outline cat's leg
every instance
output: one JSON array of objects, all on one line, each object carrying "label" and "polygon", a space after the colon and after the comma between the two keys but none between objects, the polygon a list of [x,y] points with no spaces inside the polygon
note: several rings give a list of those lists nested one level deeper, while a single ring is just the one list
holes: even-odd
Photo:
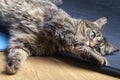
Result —
[{"label": "cat's leg", "polygon": [[6,68],[6,72],[9,74],[13,74],[17,72],[23,64],[29,55],[29,50],[23,46],[23,43],[17,42],[10,44],[8,50],[8,62]]},{"label": "cat's leg", "polygon": [[103,56],[101,56],[97,51],[97,53],[92,49],[89,47],[84,46],[80,46],[78,47],[73,49],[72,52],[76,55],[78,55],[81,59],[98,65],[104,66],[108,65],[108,63],[107,59]]}]

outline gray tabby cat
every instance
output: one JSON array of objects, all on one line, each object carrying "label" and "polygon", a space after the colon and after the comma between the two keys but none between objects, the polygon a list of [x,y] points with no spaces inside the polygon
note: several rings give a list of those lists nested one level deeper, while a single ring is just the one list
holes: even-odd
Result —
[{"label": "gray tabby cat", "polygon": [[95,21],[77,19],[73,18],[63,10],[59,8],[55,5],[60,4],[63,2],[60,0],[0,0],[0,25],[5,27],[9,30],[10,38],[8,47],[7,52],[8,50],[8,63],[6,68],[6,72],[10,74],[13,74],[17,72],[23,64],[28,57],[34,55],[49,55],[62,51],[68,51],[74,54],[79,56],[82,60],[89,61],[89,62],[104,66],[104,65],[108,65],[108,62],[105,57],[101,56],[107,53],[110,53],[118,50],[118,48],[108,43],[105,38],[103,32],[104,26],[107,22],[107,18],[103,17]]}]

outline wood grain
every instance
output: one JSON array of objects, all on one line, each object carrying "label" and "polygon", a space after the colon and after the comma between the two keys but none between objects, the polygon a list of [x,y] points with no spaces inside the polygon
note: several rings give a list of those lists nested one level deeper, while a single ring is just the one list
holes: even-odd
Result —
[{"label": "wood grain", "polygon": [[118,78],[107,75],[100,73],[97,72],[92,70],[83,68],[84,67],[79,67],[79,64],[72,60],[67,59],[63,57],[62,58],[49,56],[43,57],[29,57],[23,66],[17,74],[13,75],[8,75],[4,73],[5,69],[6,61],[6,57],[4,52],[0,52],[0,80],[120,80],[120,78]]}]

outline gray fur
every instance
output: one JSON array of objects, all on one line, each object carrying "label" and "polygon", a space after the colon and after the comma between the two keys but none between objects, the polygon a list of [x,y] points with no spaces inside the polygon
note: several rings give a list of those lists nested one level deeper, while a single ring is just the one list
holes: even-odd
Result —
[{"label": "gray fur", "polygon": [[[57,7],[56,4],[60,4],[63,2],[60,0],[0,0],[0,27],[5,27],[9,30],[10,38],[8,48],[8,56],[9,60],[6,69],[7,73],[12,74],[17,72],[27,58],[28,56],[35,55],[48,55],[53,54],[57,52],[64,51],[66,50],[74,54],[79,56],[81,59],[97,64],[103,65],[107,65],[108,63],[106,59],[102,56],[99,54],[102,54],[98,52],[91,48],[89,40],[89,34],[93,29],[96,33],[99,32],[100,38],[96,37],[93,41],[94,43],[95,41],[94,46],[98,45],[99,46],[100,45],[100,41],[104,39],[103,29],[99,29],[101,28],[99,27],[104,26],[104,23],[100,23],[98,24],[102,25],[98,27],[97,22],[96,23],[92,21],[86,20],[77,19],[73,18],[63,10]],[[101,22],[102,22],[102,20],[107,22],[107,18],[100,18]]]}]

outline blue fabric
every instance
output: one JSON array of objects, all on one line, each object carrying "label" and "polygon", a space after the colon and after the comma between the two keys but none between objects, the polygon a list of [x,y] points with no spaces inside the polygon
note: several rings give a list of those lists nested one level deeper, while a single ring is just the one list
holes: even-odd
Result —
[{"label": "blue fabric", "polygon": [[0,51],[2,51],[6,49],[8,44],[8,37],[5,33],[1,32],[0,33]]}]

